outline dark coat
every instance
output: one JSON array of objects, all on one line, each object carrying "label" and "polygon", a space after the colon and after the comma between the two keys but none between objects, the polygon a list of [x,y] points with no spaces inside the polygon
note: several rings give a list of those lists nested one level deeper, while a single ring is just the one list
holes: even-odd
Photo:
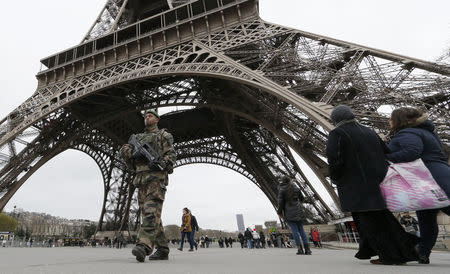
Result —
[{"label": "dark coat", "polygon": [[252,240],[253,238],[251,231],[250,232],[247,228],[246,231],[244,233],[244,238],[247,240]]},{"label": "dark coat", "polygon": [[239,233],[238,236],[239,241],[242,243],[244,242],[244,235],[241,233]]},{"label": "dark coat", "polygon": [[261,230],[260,235],[260,239],[261,241],[265,241],[265,236],[263,232]]},{"label": "dark coat", "polygon": [[332,130],[329,134],[326,152],[329,166],[329,174],[332,181],[337,185],[338,193],[341,205],[343,211],[352,212],[360,212],[386,209],[386,205],[381,193],[379,186],[386,174],[388,165],[384,155],[388,150],[385,144],[373,130],[356,122],[348,122]]},{"label": "dark coat", "polygon": [[[286,221],[300,221],[304,219],[304,212],[302,208],[301,202],[303,202],[304,198],[300,190],[296,185],[291,182],[286,183],[280,183],[278,191],[278,208],[277,213],[283,216]],[[292,201],[287,201],[287,197],[289,189],[289,183],[292,187],[293,193]]]},{"label": "dark coat", "polygon": [[448,163],[448,158],[445,154],[440,140],[438,136],[434,131],[435,128],[432,122],[429,120],[415,127],[406,128],[399,131],[392,137],[388,146],[391,152],[385,156],[394,163],[403,162],[409,162],[421,158],[431,173],[433,177],[450,198],[450,167]]},{"label": "dark coat", "polygon": [[199,227],[195,216],[193,215],[191,215],[191,227],[193,232],[198,231],[199,231]]}]

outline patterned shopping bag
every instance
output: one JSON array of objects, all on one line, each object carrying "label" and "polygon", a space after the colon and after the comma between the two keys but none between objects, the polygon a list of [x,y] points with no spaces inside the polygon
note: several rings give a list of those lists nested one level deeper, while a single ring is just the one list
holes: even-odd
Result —
[{"label": "patterned shopping bag", "polygon": [[436,182],[427,168],[421,159],[410,162],[390,164],[386,176],[380,186],[381,191],[389,210],[393,212],[413,211],[420,210],[446,207],[450,205],[450,201],[446,194]]}]

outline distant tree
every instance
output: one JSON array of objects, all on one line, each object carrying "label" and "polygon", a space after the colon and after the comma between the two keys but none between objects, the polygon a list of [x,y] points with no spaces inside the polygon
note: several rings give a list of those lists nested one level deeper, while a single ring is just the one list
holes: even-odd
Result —
[{"label": "distant tree", "polygon": [[19,238],[24,238],[29,239],[31,236],[31,231],[25,230],[24,230],[21,228],[16,231],[16,236]]},{"label": "distant tree", "polygon": [[21,238],[25,236],[25,231],[21,228],[19,229],[18,229],[16,233],[17,237]]},{"label": "distant tree", "polygon": [[12,217],[7,215],[3,213],[0,213],[0,231],[12,232],[16,231],[16,229],[18,225],[18,221]]},{"label": "distant tree", "polygon": [[94,224],[90,224],[92,225],[86,226],[84,228],[83,233],[83,237],[86,239],[90,239],[92,235],[94,235],[97,226]]},{"label": "distant tree", "polygon": [[180,226],[176,225],[168,225],[164,227],[165,234],[167,239],[177,239],[181,238],[180,230]]},{"label": "distant tree", "polygon": [[119,229],[120,228],[116,226],[118,225],[112,222],[108,221],[106,222],[105,222],[104,226],[104,230],[109,231],[114,231]]}]

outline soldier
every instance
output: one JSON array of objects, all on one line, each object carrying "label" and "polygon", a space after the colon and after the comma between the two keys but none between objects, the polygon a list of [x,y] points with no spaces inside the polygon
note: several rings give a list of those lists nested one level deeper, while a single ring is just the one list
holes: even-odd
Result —
[{"label": "soldier", "polygon": [[[125,159],[127,166],[135,170],[136,174],[133,184],[139,189],[138,194],[138,199],[142,222],[138,234],[138,244],[133,248],[132,252],[138,262],[144,262],[146,256],[149,255],[149,260],[167,260],[169,251],[161,220],[161,214],[168,181],[168,174],[173,173],[173,166],[176,159],[176,155],[173,146],[173,139],[172,135],[163,129],[159,130],[157,124],[160,118],[156,110],[147,110],[144,114],[145,132],[136,136],[138,141],[148,143],[161,156],[160,164],[166,168],[161,171],[156,168],[149,167],[149,163],[143,158],[132,158],[134,147],[129,144],[124,144],[120,150],[121,156]],[[157,250],[152,254],[153,248]]]}]

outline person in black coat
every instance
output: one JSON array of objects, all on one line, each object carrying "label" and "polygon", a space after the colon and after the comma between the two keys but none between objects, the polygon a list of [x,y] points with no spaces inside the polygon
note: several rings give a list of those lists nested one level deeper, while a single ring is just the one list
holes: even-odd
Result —
[{"label": "person in black coat", "polygon": [[[298,249],[297,254],[298,255],[302,254],[311,255],[311,250],[310,250],[307,237],[303,227],[304,215],[303,207],[301,203],[304,202],[304,198],[299,188],[293,183],[288,176],[283,177],[279,186],[278,193],[278,208],[277,212],[280,218],[284,219],[289,226],[291,230],[296,243]],[[300,239],[300,235],[302,239],[303,245],[305,250],[303,252],[302,244]]]},{"label": "person in black coat", "polygon": [[260,231],[260,241],[262,244],[262,248],[265,248],[266,244],[265,236],[263,231]]},{"label": "person in black coat", "polygon": [[252,234],[250,230],[250,228],[247,228],[245,232],[244,233],[244,237],[246,241],[247,239],[247,245],[249,249],[252,249],[253,247],[253,238]]},{"label": "person in black coat", "polygon": [[369,259],[373,256],[378,255],[378,259],[369,261],[374,264],[400,264],[418,260],[418,255],[414,248],[418,241],[416,236],[406,233],[391,212],[387,208],[379,187],[387,172],[388,163],[385,158],[388,148],[381,139],[373,130],[358,123],[349,106],[339,105],[332,111],[331,118],[336,127],[329,134],[326,151],[329,167],[329,175],[333,183],[337,185],[338,193],[341,205],[343,211],[351,212],[360,237],[359,252],[354,256],[359,259]]},{"label": "person in black coat", "polygon": [[238,234],[238,238],[241,245],[241,248],[244,248],[244,244],[245,238],[244,240],[244,236],[241,232]]},{"label": "person in black coat", "polygon": [[210,242],[211,241],[208,237],[206,234],[205,239],[206,248],[209,248]]},{"label": "person in black coat", "polygon": [[191,241],[194,245],[196,251],[198,248],[198,244],[194,237],[195,237],[195,232],[200,230],[195,216],[194,215],[193,216],[191,211],[191,227],[191,228],[192,230],[190,236],[190,243]]},{"label": "person in black coat", "polygon": [[[450,198],[450,167],[448,163],[448,158],[444,151],[440,138],[435,132],[435,127],[428,117],[423,111],[413,108],[399,108],[392,112],[390,120],[390,126],[391,132],[389,146],[390,152],[386,156],[389,160],[395,163],[402,162],[409,162],[421,158],[437,183]],[[422,210],[416,212],[418,219],[421,237],[418,248],[419,250],[419,263],[425,264],[429,264],[429,257],[432,249],[436,241],[438,233],[437,215],[440,210],[450,216],[450,207],[439,209]]]}]

